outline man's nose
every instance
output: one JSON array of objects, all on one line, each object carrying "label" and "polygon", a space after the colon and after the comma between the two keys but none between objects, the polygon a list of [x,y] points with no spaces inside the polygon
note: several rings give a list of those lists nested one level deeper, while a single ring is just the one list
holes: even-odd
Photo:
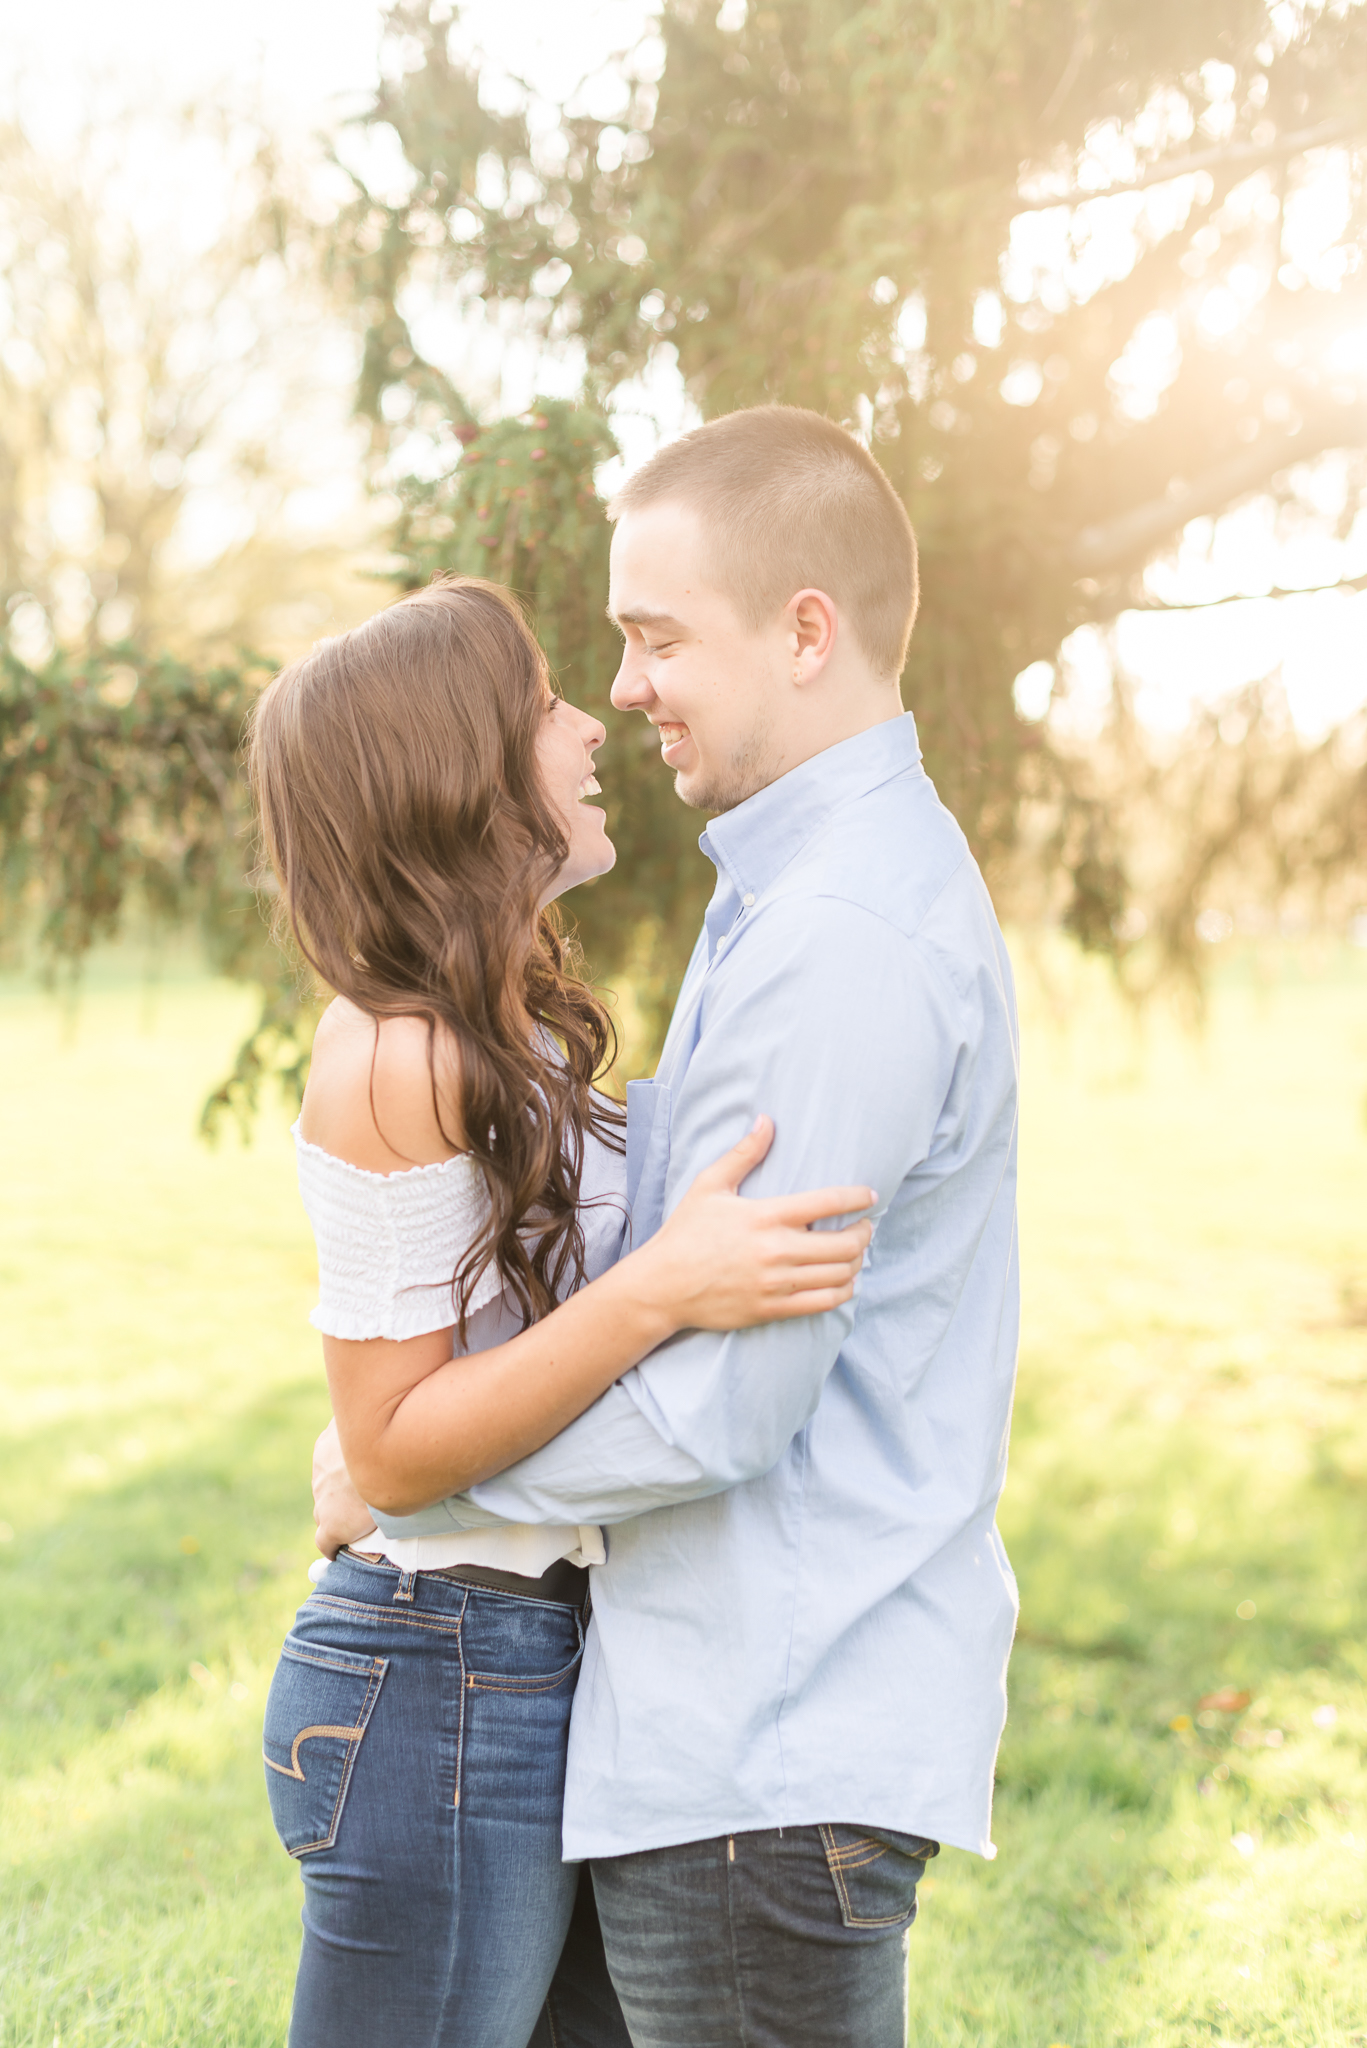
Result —
[{"label": "man's nose", "polygon": [[654,692],[645,673],[644,665],[636,651],[627,646],[623,652],[621,663],[610,693],[610,701],[616,710],[646,709],[654,700]]}]

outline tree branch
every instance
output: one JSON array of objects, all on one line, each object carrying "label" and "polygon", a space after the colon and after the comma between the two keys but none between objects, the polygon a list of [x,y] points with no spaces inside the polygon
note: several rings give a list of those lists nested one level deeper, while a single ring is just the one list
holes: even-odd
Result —
[{"label": "tree branch", "polygon": [[795,199],[810,181],[814,173],[811,164],[802,163],[796,166],[775,194],[753,215],[741,215],[712,235],[707,246],[707,254],[713,258],[724,253],[731,247],[757,235]]},{"label": "tree branch", "polygon": [[1367,434],[1367,406],[1331,410],[1303,423],[1300,432],[1266,440],[1215,464],[1175,490],[1078,533],[1072,552],[1078,575],[1114,573],[1143,560],[1158,544],[1203,513],[1223,511],[1234,501],[1266,485],[1279,471],[1336,447],[1361,445]]},{"label": "tree branch", "polygon": [[1340,579],[1334,582],[1309,586],[1275,586],[1265,591],[1249,593],[1234,593],[1218,598],[1188,602],[1171,602],[1147,599],[1124,609],[1146,612],[1192,612],[1230,604],[1287,599],[1333,591],[1367,591],[1367,573],[1358,576]]},{"label": "tree branch", "polygon": [[192,723],[187,723],[184,730],[185,741],[201,772],[214,791],[225,815],[232,821],[236,814],[233,792],[214,759],[202,735]]},{"label": "tree branch", "polygon": [[1093,46],[1092,20],[1094,8],[1089,1],[1079,20],[1070,55],[1064,69],[1040,114],[1041,123],[1048,124],[1062,106],[1078,77],[1083,65],[1092,54]]},{"label": "tree branch", "polygon": [[1015,211],[1019,213],[1043,211],[1136,192],[1204,170],[1244,167],[1251,170],[1265,163],[1281,160],[1309,149],[1326,146],[1367,132],[1367,121],[1361,113],[1336,118],[1317,127],[1283,136],[1265,145],[1249,144],[1215,147],[1152,165],[1135,180],[1097,190],[1076,186],[1057,196],[1018,200]]}]

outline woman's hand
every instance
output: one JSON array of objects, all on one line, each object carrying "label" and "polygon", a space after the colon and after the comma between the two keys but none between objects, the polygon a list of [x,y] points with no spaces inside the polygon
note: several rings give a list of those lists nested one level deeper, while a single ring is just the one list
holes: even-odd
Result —
[{"label": "woman's hand", "polygon": [[777,1198],[743,1199],[739,1186],[767,1155],[775,1135],[772,1120],[761,1115],[745,1138],[698,1176],[660,1231],[624,1264],[639,1264],[638,1284],[643,1280],[674,1329],[693,1328],[723,1331],[826,1312],[850,1300],[872,1232],[872,1224],[861,1220],[836,1231],[813,1231],[809,1226],[817,1221],[862,1212],[878,1199],[868,1187],[834,1187]]},{"label": "woman's hand", "polygon": [[[847,1187],[761,1200],[741,1199],[738,1189],[773,1143],[773,1123],[761,1116],[745,1139],[699,1176],[661,1231],[539,1321],[487,1351],[452,1358],[450,1328],[401,1341],[324,1339],[325,1359],[344,1461],[362,1497],[383,1514],[406,1515],[507,1468],[553,1438],[659,1344],[686,1327],[723,1331],[825,1312],[848,1301],[873,1230],[862,1220],[837,1231],[812,1231],[812,1222],[862,1212],[876,1199],[868,1187]],[[319,1444],[319,1547],[327,1554],[339,1541],[356,1540],[355,1520],[363,1513],[325,1432]]]}]

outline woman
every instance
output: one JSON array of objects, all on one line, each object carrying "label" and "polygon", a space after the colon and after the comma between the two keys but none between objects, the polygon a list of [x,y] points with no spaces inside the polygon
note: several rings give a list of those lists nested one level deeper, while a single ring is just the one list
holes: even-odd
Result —
[{"label": "woman", "polygon": [[[663,1230],[624,1258],[622,1113],[593,1087],[613,1038],[595,995],[567,971],[551,899],[613,865],[591,760],[605,729],[554,694],[541,651],[506,593],[475,579],[449,579],[411,596],[282,673],[259,702],[251,743],[252,777],[286,924],[335,999],[320,1024],[297,1136],[301,1187],[317,1239],[325,1362],[341,1442],[353,1479],[382,1522],[459,1492],[539,1447],[673,1332],[821,1312],[850,1297],[869,1227],[811,1234],[806,1224],[867,1207],[870,1191],[845,1189],[769,1203],[736,1199],[773,1133],[764,1122],[697,1181]],[[598,1529],[453,1530],[449,1537],[370,1536],[341,1552],[297,1617],[267,1703],[265,1761],[275,1822],[305,1877],[304,1936],[290,2048],[392,2043],[397,2048],[524,2048],[534,2040],[622,2048],[627,2038],[603,1964],[587,1886],[576,1908],[578,1871],[560,1862],[560,1819],[569,1710],[583,1646],[589,1566],[604,1556]]]}]

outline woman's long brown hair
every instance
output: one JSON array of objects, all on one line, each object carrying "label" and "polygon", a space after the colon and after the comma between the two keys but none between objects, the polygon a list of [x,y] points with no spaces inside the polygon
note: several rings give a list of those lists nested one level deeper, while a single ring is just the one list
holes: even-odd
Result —
[{"label": "woman's long brown hair", "polygon": [[434,1102],[441,1120],[434,1053],[438,1025],[456,1042],[464,1143],[483,1169],[491,1205],[487,1226],[453,1275],[453,1316],[464,1344],[469,1295],[491,1258],[524,1318],[543,1316],[584,1273],[584,1240],[577,1209],[586,1128],[621,1149],[621,1113],[591,1088],[617,1047],[611,1023],[599,999],[569,969],[558,919],[538,906],[569,851],[565,831],[540,784],[534,743],[553,698],[545,657],[508,592],[480,579],[450,577],[408,596],[357,629],[325,642],[277,676],[256,705],[250,735],[250,769],[267,851],[280,885],[280,912],[304,956],[325,983],[375,1019],[404,1014],[426,1017]]}]

